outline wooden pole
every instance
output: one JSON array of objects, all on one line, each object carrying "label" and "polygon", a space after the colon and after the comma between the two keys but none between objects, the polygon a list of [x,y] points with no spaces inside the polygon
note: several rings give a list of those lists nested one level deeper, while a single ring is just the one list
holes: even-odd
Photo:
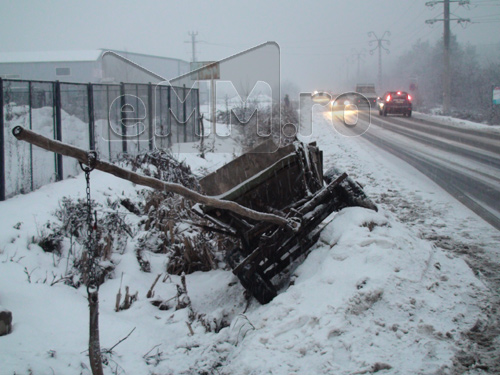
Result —
[{"label": "wooden pole", "polygon": [[[206,205],[212,207],[227,210],[248,218],[273,223],[282,226],[289,224],[288,220],[283,217],[273,214],[259,212],[240,205],[235,202],[218,199],[217,197],[206,196],[185,187],[179,184],[166,182],[150,177],[141,175],[101,160],[96,160],[94,168],[142,186],[147,186],[159,191],[176,193],[194,202]],[[57,154],[74,158],[84,164],[88,164],[89,154],[85,150],[54,140],[48,138],[17,125],[12,131],[13,134],[16,138]]]},{"label": "wooden pole", "polygon": [[93,375],[103,375],[102,359],[101,352],[99,333],[99,307],[98,292],[97,290],[93,291],[88,290],[89,312],[89,357],[91,369]]},{"label": "wooden pole", "polygon": [[0,76],[0,201],[4,201],[6,197],[6,189],[5,184],[6,186],[5,169],[5,152],[4,129],[4,97],[3,80]]},{"label": "wooden pole", "polygon": [[[62,120],[61,85],[59,81],[55,81],[54,86],[54,119],[55,123],[54,136],[58,141],[62,141]],[[56,155],[55,162],[55,167],[57,176],[57,180],[60,181],[64,179],[62,155]]]}]

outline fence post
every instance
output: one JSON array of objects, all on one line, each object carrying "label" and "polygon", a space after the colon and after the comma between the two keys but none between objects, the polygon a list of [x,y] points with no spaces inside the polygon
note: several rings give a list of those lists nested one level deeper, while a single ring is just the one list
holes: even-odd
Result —
[{"label": "fence post", "polygon": [[187,142],[187,99],[186,86],[184,83],[183,88],[183,115],[184,135],[184,142]]},{"label": "fence post", "polygon": [[148,87],[148,112],[147,116],[148,116],[149,146],[149,150],[152,151],[154,146],[153,141],[153,91],[152,84],[153,83],[149,82]]},{"label": "fence post", "polygon": [[94,104],[93,87],[92,83],[88,83],[87,88],[88,108],[89,130],[89,149],[91,150],[95,150],[95,125],[94,108]]},{"label": "fence post", "polygon": [[155,101],[156,99],[156,92],[158,92],[158,99],[155,103],[155,117],[158,111],[160,115],[156,118],[159,118],[159,123],[158,120],[156,121],[155,132],[154,137],[155,135],[155,140],[158,134],[161,135],[161,146],[159,146],[163,149],[164,147],[165,126],[163,118],[163,109],[162,111],[163,103],[163,98],[162,91],[163,91],[161,86],[156,86],[155,89]]},{"label": "fence post", "polygon": [[126,126],[127,116],[125,110],[126,103],[125,96],[125,86],[123,82],[121,82],[120,85],[120,119],[121,123],[122,141],[122,149],[123,153],[127,153],[127,131]]},{"label": "fence post", "polygon": [[[139,112],[140,114],[139,107],[139,86],[137,83],[135,86],[136,88],[135,93],[136,101],[136,105],[134,111],[136,117],[140,117]],[[140,137],[141,133],[140,130],[140,126],[138,122],[135,129],[137,134],[137,151],[138,155],[140,152],[140,148],[141,142]]]},{"label": "fence post", "polygon": [[[31,131],[33,127],[32,118],[33,98],[32,85],[32,81],[29,81],[28,87],[29,89],[29,128]],[[31,144],[29,145],[30,155],[30,185],[31,191],[34,191],[34,184],[33,163],[33,145]]]},{"label": "fence post", "polygon": [[168,140],[167,145],[168,143],[168,148],[172,148],[172,136],[171,117],[171,90],[172,86],[168,85],[170,86],[167,86],[167,122]]},{"label": "fence post", "polygon": [[[109,161],[112,161],[112,154],[111,143],[112,145],[111,138],[111,120],[110,118],[111,114],[110,110],[109,89],[109,85],[106,85],[106,96],[107,116],[107,127],[108,135],[107,139],[108,147],[108,153]],[[102,130],[101,131],[101,135],[103,135]]]},{"label": "fence post", "polygon": [[[62,128],[61,105],[61,95],[60,82],[56,80],[55,85],[55,128],[55,139],[62,142]],[[56,167],[57,181],[63,180],[63,162],[62,155],[56,153]]]},{"label": "fence post", "polygon": [[4,103],[3,80],[4,79],[0,78],[0,201],[5,201],[5,160],[4,139]]},{"label": "fence post", "polygon": [[198,87],[195,100],[195,116],[196,120],[195,125],[195,134],[197,135],[201,135],[201,137],[204,137],[203,121],[198,121],[199,118],[201,118],[200,107],[200,96],[199,91],[200,93],[199,84]]}]

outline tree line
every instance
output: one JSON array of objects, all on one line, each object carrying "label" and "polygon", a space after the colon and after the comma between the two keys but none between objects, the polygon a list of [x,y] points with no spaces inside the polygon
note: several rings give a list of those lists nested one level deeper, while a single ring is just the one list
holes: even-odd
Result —
[{"label": "tree line", "polygon": [[[475,46],[460,44],[457,40],[456,36],[452,35],[450,42],[451,96],[452,116],[474,121],[498,124],[500,119],[500,108],[494,108],[492,104],[492,90],[494,85],[500,86],[500,44],[491,46],[497,50],[496,59],[485,59],[480,57]],[[443,39],[434,43],[418,40],[410,50],[400,56],[393,70],[391,84],[397,83],[412,88],[415,99],[415,105],[419,111],[429,111],[433,110],[439,113],[443,100]]]}]

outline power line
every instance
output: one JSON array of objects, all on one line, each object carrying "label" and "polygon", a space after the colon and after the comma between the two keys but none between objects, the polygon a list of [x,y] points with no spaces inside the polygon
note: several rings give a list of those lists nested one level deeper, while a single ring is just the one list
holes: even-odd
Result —
[{"label": "power line", "polygon": [[500,14],[492,14],[488,15],[478,16],[474,17],[474,20],[488,20],[492,18],[495,19],[499,19],[496,17],[500,17]]},{"label": "power line", "polygon": [[409,11],[420,1],[418,0],[414,0],[403,12],[401,15],[396,18],[395,22],[388,26],[388,28],[394,30],[396,25],[398,25],[405,21],[404,16],[410,13]]},{"label": "power line", "polygon": [[[422,40],[432,33],[434,30],[431,28],[426,31],[425,33],[425,29],[421,29],[416,33],[412,36],[414,41]],[[392,50],[400,51],[402,48],[406,48],[410,46],[409,45],[408,41],[402,41],[398,44],[392,45]],[[423,34],[420,33],[424,32]]]},{"label": "power line", "polygon": [[487,0],[481,1],[477,0],[473,2],[472,5],[477,6],[478,6],[499,5],[500,1],[498,0]]}]

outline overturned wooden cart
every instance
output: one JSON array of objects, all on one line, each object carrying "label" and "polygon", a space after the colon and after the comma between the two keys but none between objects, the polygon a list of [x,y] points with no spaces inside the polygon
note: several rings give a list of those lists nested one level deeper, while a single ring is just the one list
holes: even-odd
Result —
[{"label": "overturned wooden cart", "polygon": [[256,211],[272,213],[286,217],[291,221],[291,225],[281,226],[267,222],[253,220],[228,211],[200,205],[198,212],[213,223],[219,229],[240,237],[241,246],[228,253],[226,259],[243,286],[261,303],[265,304],[272,300],[277,294],[280,278],[296,259],[305,255],[317,240],[323,227],[322,222],[333,212],[348,206],[361,206],[376,210],[376,206],[366,196],[359,185],[342,173],[333,168],[324,173],[322,153],[315,143],[306,144],[299,142],[295,142],[274,152],[266,152],[266,148],[273,149],[272,144],[265,144],[242,156],[200,180],[200,184],[207,194],[235,202]]},{"label": "overturned wooden cart", "polygon": [[348,206],[360,206],[376,210],[376,206],[368,199],[357,183],[333,168],[324,173],[322,153],[315,143],[305,144],[298,141],[277,150],[270,141],[245,154],[199,181],[207,196],[175,183],[171,183],[135,173],[98,159],[96,154],[43,136],[18,126],[13,129],[13,134],[16,138],[56,153],[74,158],[91,167],[144,186],[166,192],[172,192],[183,196],[198,204],[194,210],[213,223],[212,229],[239,237],[241,245],[232,250],[226,257],[229,264],[245,288],[261,303],[269,303],[277,294],[279,279],[297,258],[305,255],[317,240],[323,227],[322,222],[333,212]]}]

